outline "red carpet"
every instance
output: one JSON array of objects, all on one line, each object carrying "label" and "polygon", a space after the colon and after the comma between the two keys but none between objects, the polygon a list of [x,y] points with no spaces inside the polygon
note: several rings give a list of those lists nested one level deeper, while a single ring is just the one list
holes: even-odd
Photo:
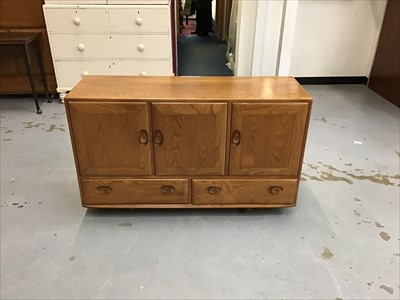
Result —
[{"label": "red carpet", "polygon": [[194,20],[189,20],[189,24],[186,24],[186,20],[184,18],[183,24],[184,28],[181,29],[181,36],[191,35],[191,32],[196,30],[196,21]]}]

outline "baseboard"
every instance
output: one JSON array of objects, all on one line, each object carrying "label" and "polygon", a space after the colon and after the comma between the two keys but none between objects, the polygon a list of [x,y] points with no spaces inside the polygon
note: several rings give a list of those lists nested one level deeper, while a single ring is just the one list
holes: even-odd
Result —
[{"label": "baseboard", "polygon": [[295,77],[295,78],[299,83],[303,85],[312,84],[318,85],[321,84],[327,85],[332,84],[362,84],[366,85],[368,81],[368,77],[364,76],[344,76],[342,77]]}]

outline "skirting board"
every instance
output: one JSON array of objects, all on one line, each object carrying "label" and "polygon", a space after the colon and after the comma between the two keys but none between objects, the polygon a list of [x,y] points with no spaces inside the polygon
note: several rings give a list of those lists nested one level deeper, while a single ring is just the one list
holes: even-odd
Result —
[{"label": "skirting board", "polygon": [[319,84],[362,84],[366,85],[368,81],[368,77],[364,76],[345,76],[343,77],[295,77],[295,78],[299,83],[303,85],[312,84],[318,85]]}]

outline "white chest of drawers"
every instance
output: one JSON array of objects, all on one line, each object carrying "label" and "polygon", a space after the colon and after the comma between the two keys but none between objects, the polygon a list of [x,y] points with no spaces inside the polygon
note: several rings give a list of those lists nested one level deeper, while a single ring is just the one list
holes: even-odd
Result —
[{"label": "white chest of drawers", "polygon": [[86,75],[133,75],[142,76],[149,75],[168,76],[173,75],[173,59],[171,11],[169,0],[47,0],[43,6],[57,82],[57,91],[62,102],[66,94]]}]

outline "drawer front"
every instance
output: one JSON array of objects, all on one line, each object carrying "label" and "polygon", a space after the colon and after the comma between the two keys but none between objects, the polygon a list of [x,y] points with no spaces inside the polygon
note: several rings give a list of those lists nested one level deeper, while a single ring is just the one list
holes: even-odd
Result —
[{"label": "drawer front", "polygon": [[209,205],[214,204],[225,205],[241,204],[290,205],[295,204],[297,188],[297,180],[293,179],[256,179],[250,180],[234,179],[226,180],[222,179],[206,180],[197,179],[192,181],[192,204],[205,204]]},{"label": "drawer front", "polygon": [[107,4],[107,1],[109,0],[45,0],[45,3],[48,4],[54,4],[61,5],[68,4],[66,5],[78,4],[82,5],[87,4]]},{"label": "drawer front", "polygon": [[89,60],[73,61],[56,61],[55,66],[57,78],[58,87],[74,87],[85,75],[115,75],[162,76],[173,76],[171,60],[166,60],[109,60],[93,61]]},{"label": "drawer front", "polygon": [[46,21],[46,25],[49,32],[79,33],[109,33],[109,27],[108,12],[105,6],[99,8],[99,7],[82,6],[74,8],[67,7],[63,9],[59,7],[55,8],[50,5],[45,5],[44,10]]},{"label": "drawer front", "polygon": [[169,4],[170,1],[173,1],[171,0],[108,0],[108,3],[109,5],[114,4],[141,4],[139,5],[148,4],[161,4],[165,5]]},{"label": "drawer front", "polygon": [[170,33],[170,12],[168,6],[157,6],[153,8],[147,7],[143,8],[139,6],[134,7],[128,6],[124,6],[110,7],[109,11],[110,25],[110,31],[113,32],[140,33],[138,34],[147,33]]},{"label": "drawer front", "polygon": [[90,35],[82,34],[78,35],[68,34],[51,34],[51,41],[53,56],[55,60],[60,59],[78,59],[123,58],[134,58],[149,59],[153,58],[166,59],[170,58],[171,49],[170,39],[168,35],[153,35],[149,36],[141,35]]},{"label": "drawer front", "polygon": [[81,179],[81,185],[84,204],[184,204],[188,203],[188,180],[183,179],[171,180],[145,179],[141,180],[131,179]]}]

